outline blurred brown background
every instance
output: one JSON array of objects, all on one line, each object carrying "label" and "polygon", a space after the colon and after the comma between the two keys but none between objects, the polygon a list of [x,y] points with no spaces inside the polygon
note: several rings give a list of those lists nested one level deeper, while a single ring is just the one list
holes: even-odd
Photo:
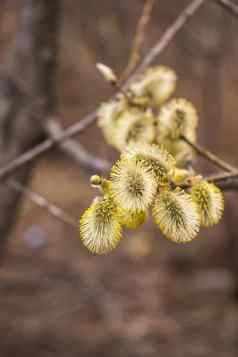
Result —
[{"label": "blurred brown background", "polygon": [[[19,208],[18,221],[12,231],[7,252],[0,268],[0,357],[52,356],[63,357],[89,356],[122,357],[128,356],[201,357],[236,357],[238,353],[238,301],[235,293],[238,282],[238,248],[236,256],[237,220],[237,193],[228,193],[226,197],[226,208],[224,218],[218,226],[210,230],[203,230],[198,239],[189,245],[178,246],[165,240],[154,225],[150,223],[127,237],[116,251],[105,257],[89,255],[80,242],[79,233],[48,215],[45,211],[24,200]],[[238,123],[238,71],[238,20],[211,1],[207,1],[192,20],[187,24],[158,59],[156,63],[168,65],[175,69],[179,77],[176,96],[184,96],[195,104],[200,115],[199,141],[232,163],[238,166],[237,147]],[[79,120],[112,93],[95,69],[95,62],[102,62],[112,67],[119,73],[126,65],[136,25],[142,9],[143,1],[135,0],[63,0],[63,4],[57,79],[57,111],[64,127]],[[32,175],[31,188],[78,216],[90,203],[96,192],[88,184],[89,173],[56,150],[37,162]],[[21,27],[22,0],[0,0],[0,65],[6,64],[14,46],[14,40]],[[181,0],[156,1],[144,48],[144,54],[153,45],[189,1]],[[80,140],[90,152],[111,160],[118,155],[106,145],[99,130],[94,126],[89,128],[80,136]],[[197,164],[204,173],[213,171],[201,159]]]}]

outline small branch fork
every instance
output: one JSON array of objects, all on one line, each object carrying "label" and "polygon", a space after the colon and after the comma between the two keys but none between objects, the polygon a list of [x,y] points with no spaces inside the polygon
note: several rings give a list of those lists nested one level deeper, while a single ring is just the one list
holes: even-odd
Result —
[{"label": "small branch fork", "polygon": [[133,40],[132,48],[127,67],[126,67],[121,76],[120,81],[121,82],[128,78],[131,73],[135,68],[138,64],[140,60],[141,51],[143,46],[146,34],[147,29],[150,19],[154,4],[154,0],[145,0],[145,1],[141,17],[140,18],[137,25],[134,41]]}]

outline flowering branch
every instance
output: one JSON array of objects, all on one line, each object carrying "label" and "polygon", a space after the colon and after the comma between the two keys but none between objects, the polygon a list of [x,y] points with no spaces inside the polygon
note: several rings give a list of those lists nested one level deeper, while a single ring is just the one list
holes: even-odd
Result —
[{"label": "flowering branch", "polygon": [[[38,158],[66,140],[79,134],[95,122],[97,115],[97,109],[87,115],[80,121],[67,128],[63,133],[56,138],[51,138],[44,141],[40,144],[11,161],[0,169],[0,181],[10,176],[20,168]],[[179,31],[196,12],[198,10],[205,0],[194,0],[184,9],[175,21],[164,33],[161,38],[149,52],[145,57],[142,63],[136,71],[134,75],[130,77],[125,85],[125,88],[132,79],[152,63],[155,59],[170,43]]]}]

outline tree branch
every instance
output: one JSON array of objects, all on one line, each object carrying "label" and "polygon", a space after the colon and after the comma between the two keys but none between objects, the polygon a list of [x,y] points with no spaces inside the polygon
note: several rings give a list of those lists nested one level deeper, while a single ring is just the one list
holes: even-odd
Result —
[{"label": "tree branch", "polygon": [[206,0],[193,0],[180,14],[175,21],[164,33],[161,38],[156,44],[148,53],[145,57],[141,64],[137,69],[134,74],[129,80],[130,81],[134,80],[134,79],[138,74],[146,69],[165,49],[175,37],[178,33],[191,18],[198,11],[201,6]]},{"label": "tree branch", "polygon": [[[103,159],[98,158],[94,155],[89,153],[80,143],[72,139],[68,139],[67,141],[61,143],[60,148],[67,154],[77,162],[82,165],[86,168],[92,171],[96,171],[99,173],[103,173],[108,172],[111,166],[110,163]],[[57,138],[63,135],[64,132],[59,123],[55,119],[50,119],[45,123],[45,127],[47,132],[51,138]]]},{"label": "tree branch", "polygon": [[184,136],[181,136],[181,139],[194,149],[198,154],[206,159],[218,167],[225,170],[229,172],[237,172],[238,170],[238,169],[234,167],[208,150],[196,143],[192,143],[189,139]]},{"label": "tree branch", "polygon": [[120,78],[120,82],[122,82],[127,78],[137,65],[140,60],[140,54],[145,38],[148,23],[149,23],[150,18],[154,3],[154,0],[145,0],[144,6],[142,12],[142,14],[138,22],[135,35],[133,42],[131,51],[127,67],[125,69],[122,74]]},{"label": "tree branch", "polygon": [[47,211],[48,213],[59,220],[65,224],[69,225],[74,228],[78,227],[77,220],[77,219],[57,205],[52,203],[41,195],[24,186],[19,182],[13,179],[11,179],[6,182],[7,186],[12,190],[19,193],[27,198],[35,204],[40,207]]},{"label": "tree branch", "polygon": [[216,3],[225,9],[230,13],[236,17],[238,17],[238,5],[233,2],[230,0],[215,0]]},{"label": "tree branch", "polygon": [[238,192],[238,169],[236,172],[230,173],[221,173],[207,176],[205,179],[210,182],[214,182],[217,185],[222,189],[227,191],[228,190],[233,190]]}]

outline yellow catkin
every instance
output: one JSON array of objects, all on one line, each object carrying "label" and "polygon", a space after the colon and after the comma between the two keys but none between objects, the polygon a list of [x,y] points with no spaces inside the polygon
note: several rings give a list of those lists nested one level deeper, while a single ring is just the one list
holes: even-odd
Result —
[{"label": "yellow catkin", "polygon": [[192,142],[196,142],[196,135],[198,120],[198,116],[195,108],[192,103],[182,98],[174,99],[162,106],[159,114],[157,120],[157,142],[164,145],[165,148],[173,155],[174,155],[177,161],[182,163],[188,160],[192,159],[194,153],[190,146],[186,143],[180,139],[181,135],[186,137]]},{"label": "yellow catkin", "polygon": [[141,98],[146,102],[152,106],[156,106],[158,107],[166,101],[173,93],[176,87],[177,77],[175,73],[171,68],[164,66],[156,66],[148,69],[143,73],[139,77],[134,83],[132,83],[129,89],[136,97]]},{"label": "yellow catkin", "polygon": [[125,227],[129,229],[135,229],[137,228],[145,222],[147,218],[147,213],[146,211],[138,212],[132,212],[121,209],[120,210],[120,223]]},{"label": "yellow catkin", "polygon": [[156,191],[156,182],[153,174],[139,162],[135,160],[131,159],[132,160],[120,159],[113,167],[111,173],[111,177],[112,185],[111,183],[112,194],[114,199],[118,206],[125,210],[133,212],[138,212],[145,211],[151,204],[154,198]]},{"label": "yellow catkin", "polygon": [[155,144],[150,144],[142,143],[137,145],[129,147],[123,154],[125,158],[131,159],[135,159],[152,172],[156,179],[158,185],[164,184],[168,182],[168,174],[171,170],[175,168],[175,159],[167,151]]},{"label": "yellow catkin", "polygon": [[93,253],[102,254],[109,252],[115,248],[119,243],[122,237],[122,228],[118,218],[119,214],[117,207],[111,197],[107,196],[105,197],[96,199],[89,208],[85,211],[80,220],[80,236],[83,243],[87,248],[87,249]]},{"label": "yellow catkin", "polygon": [[117,125],[114,132],[114,145],[119,151],[123,151],[130,144],[134,145],[135,144],[142,142],[150,143],[154,141],[155,135],[154,116],[150,110],[142,111],[141,109],[133,108],[122,113],[117,122]]},{"label": "yellow catkin", "polygon": [[201,225],[206,227],[210,227],[218,223],[222,216],[224,209],[224,202],[223,195],[220,189],[212,183],[209,183],[205,181],[202,181],[193,186],[191,193],[192,198],[198,207],[201,219]]},{"label": "yellow catkin", "polygon": [[189,194],[183,191],[162,191],[156,198],[152,211],[155,222],[159,227],[163,234],[169,239],[174,242],[179,243],[185,243],[189,242],[195,238],[199,232],[200,222],[199,214],[197,208],[195,204],[192,200]]}]

